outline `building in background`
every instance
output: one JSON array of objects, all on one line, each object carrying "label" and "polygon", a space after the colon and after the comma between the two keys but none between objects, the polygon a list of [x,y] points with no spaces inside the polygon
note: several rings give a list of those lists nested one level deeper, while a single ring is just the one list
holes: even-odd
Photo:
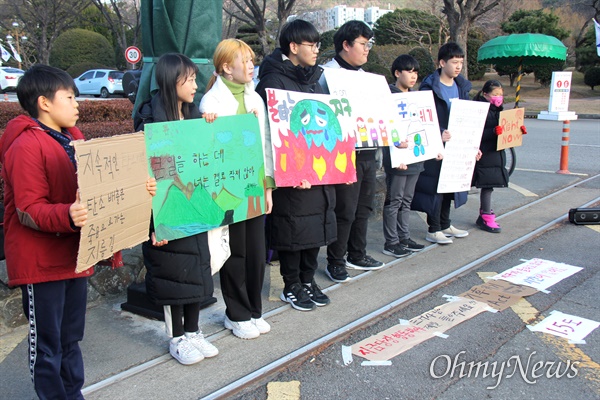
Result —
[{"label": "building in background", "polygon": [[392,10],[380,9],[379,7],[359,8],[348,7],[345,5],[338,5],[326,10],[317,10],[294,15],[288,17],[287,22],[297,19],[302,19],[310,22],[321,32],[329,31],[338,28],[346,22],[352,20],[359,20],[363,21],[372,27],[381,16],[394,11]]}]

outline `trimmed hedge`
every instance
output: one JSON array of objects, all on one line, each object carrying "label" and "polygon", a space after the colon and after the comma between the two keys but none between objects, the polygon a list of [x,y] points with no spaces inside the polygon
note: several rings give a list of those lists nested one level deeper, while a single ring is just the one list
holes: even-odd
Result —
[{"label": "trimmed hedge", "polygon": [[51,65],[66,70],[73,65],[88,62],[115,67],[115,52],[113,47],[105,37],[98,33],[82,29],[71,29],[59,35],[55,42],[49,60]]}]

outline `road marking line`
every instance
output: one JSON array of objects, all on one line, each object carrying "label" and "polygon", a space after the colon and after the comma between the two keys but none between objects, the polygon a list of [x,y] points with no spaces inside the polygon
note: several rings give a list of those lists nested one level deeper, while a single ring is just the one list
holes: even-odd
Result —
[{"label": "road marking line", "polygon": [[538,195],[530,191],[511,182],[509,182],[508,187],[514,190],[527,197],[538,197]]},{"label": "road marking line", "polygon": [[300,400],[300,381],[291,381],[289,382],[269,382],[267,385],[267,400]]},{"label": "road marking line", "polygon": [[596,145],[582,144],[575,144],[571,143],[570,146],[583,147],[587,147],[600,148],[600,145]]},{"label": "road marking line", "polygon": [[279,297],[282,292],[284,288],[282,277],[280,273],[279,263],[280,262],[276,261],[271,263],[268,267],[270,271],[270,280],[269,297],[269,301],[280,301],[280,297]]},{"label": "road marking line", "polygon": [[600,233],[600,225],[584,225],[587,227],[599,233]]},{"label": "road marking line", "polygon": [[[533,169],[515,168],[515,170],[529,172],[534,172],[547,173],[556,174],[556,171],[541,170]],[[576,173],[570,172],[569,175],[584,176],[589,176],[589,174],[581,173]]]},{"label": "road marking line", "polygon": [[[600,394],[600,365],[593,360],[574,344],[570,344],[567,340],[553,335],[541,333],[538,337],[547,345],[553,348],[553,353],[565,363],[568,361],[572,363],[578,361],[578,370],[589,383],[590,388],[598,394]],[[525,324],[529,324],[537,319],[544,320],[543,316],[538,317],[539,311],[523,298],[521,300],[511,307],[511,308],[520,318]],[[496,275],[496,272],[482,272],[477,274],[485,283],[487,277]]]},{"label": "road marking line", "polygon": [[0,342],[0,363],[2,363],[5,359],[23,340],[27,338],[28,332],[28,326],[24,325],[7,334],[2,335],[2,339]]}]

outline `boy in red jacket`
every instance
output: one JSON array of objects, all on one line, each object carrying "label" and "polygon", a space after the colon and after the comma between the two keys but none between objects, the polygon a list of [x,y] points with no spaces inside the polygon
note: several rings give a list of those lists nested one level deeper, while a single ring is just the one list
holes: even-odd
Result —
[{"label": "boy in red jacket", "polygon": [[[84,138],[82,134],[75,126],[79,114],[75,94],[77,90],[72,78],[64,71],[44,65],[37,65],[25,72],[17,87],[17,96],[22,107],[31,117],[22,115],[10,121],[0,140],[0,160],[5,193],[4,242],[9,287],[21,286],[24,313],[29,322],[29,367],[35,390],[40,399],[83,399],[81,391],[84,381],[83,359],[79,345],[84,333],[87,289],[87,279],[93,272],[93,268],[80,273],[75,272],[79,241],[79,230],[87,222],[87,209],[78,199],[75,153],[71,141]],[[147,187],[150,193],[155,189],[155,182],[147,181]]]}]

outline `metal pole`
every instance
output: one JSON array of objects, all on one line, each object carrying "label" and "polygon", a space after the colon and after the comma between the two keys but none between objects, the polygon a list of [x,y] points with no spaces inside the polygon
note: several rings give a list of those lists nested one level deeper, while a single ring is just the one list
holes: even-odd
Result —
[{"label": "metal pole", "polygon": [[522,56],[519,60],[518,71],[517,81],[516,94],[515,104],[514,108],[518,108],[520,97],[520,84],[522,76]]},{"label": "metal pole", "polygon": [[570,174],[570,171],[568,169],[569,143],[570,125],[570,121],[566,120],[563,123],[563,128],[562,133],[563,131],[561,150],[560,165],[560,169],[555,173],[562,174]]}]

